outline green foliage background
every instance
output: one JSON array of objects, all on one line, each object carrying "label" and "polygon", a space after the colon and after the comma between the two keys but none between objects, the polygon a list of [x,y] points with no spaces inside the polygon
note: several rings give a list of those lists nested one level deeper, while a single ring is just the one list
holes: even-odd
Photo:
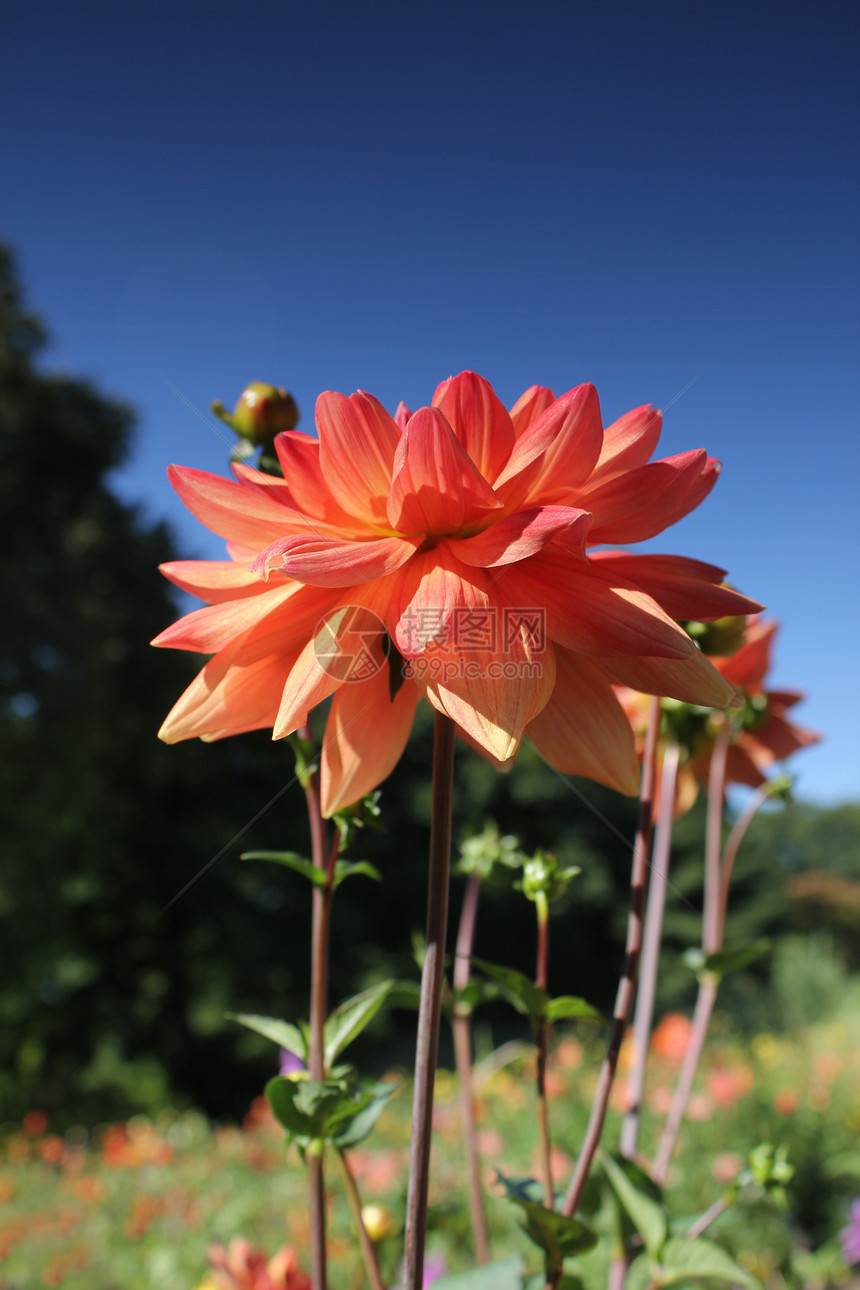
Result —
[{"label": "green foliage background", "polygon": [[[155,736],[161,719],[198,669],[200,659],[150,648],[149,641],[186,606],[156,571],[159,562],[195,553],[176,551],[169,531],[115,499],[106,480],[129,451],[134,414],[84,381],[48,374],[37,365],[44,332],[23,306],[10,254],[0,247],[0,522],[5,560],[5,611],[0,622],[0,903],[4,969],[0,982],[0,1124],[42,1106],[57,1125],[108,1120],[170,1104],[194,1104],[215,1115],[240,1115],[273,1070],[271,1045],[223,1019],[228,1010],[298,1018],[306,1011],[309,947],[309,895],[302,880],[271,865],[241,863],[244,849],[306,849],[306,820],[289,750],[260,733],[213,745],[163,746]],[[860,967],[860,806],[823,811],[800,805],[758,817],[741,854],[728,937],[774,936],[775,956],[727,982],[722,1002],[751,1027],[789,1025],[842,988],[846,971]],[[633,804],[587,781],[570,782],[525,750],[515,770],[504,778],[463,748],[457,770],[457,826],[462,836],[492,816],[530,850],[542,846],[583,871],[555,910],[550,984],[553,994],[581,994],[605,1010],[611,1003],[622,955]],[[338,896],[333,919],[332,998],[352,993],[384,975],[414,975],[411,934],[423,921],[430,725],[424,720],[383,796],[384,835],[366,835],[360,855],[379,866],[385,883],[350,882]],[[694,982],[679,956],[699,935],[701,807],[677,828],[661,1007],[686,1007]],[[530,908],[516,892],[485,896],[475,952],[528,972],[535,957]],[[370,1067],[410,1060],[412,1017],[391,1017],[364,1045]],[[513,1033],[514,1021],[502,1010],[486,1014],[497,1041]],[[812,930],[818,938],[808,953],[791,933]]]}]

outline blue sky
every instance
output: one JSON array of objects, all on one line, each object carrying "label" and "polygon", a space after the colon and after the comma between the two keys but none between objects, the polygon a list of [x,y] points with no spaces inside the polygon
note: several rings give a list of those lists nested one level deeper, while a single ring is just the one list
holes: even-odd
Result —
[{"label": "blue sky", "polygon": [[187,554],[218,556],[221,545],[185,514],[163,475],[169,460],[223,472],[226,450],[205,412],[214,397],[229,404],[253,378],[288,385],[310,430],[317,392],[366,388],[388,405],[426,403],[439,380],[468,366],[487,376],[507,403],[535,381],[561,392],[587,379],[597,384],[606,421],[648,400],[666,409],[663,454],[703,445],[725,463],[717,489],[699,511],[650,545],[716,562],[783,622],[774,680],[810,694],[799,715],[828,739],[795,759],[800,795],[825,803],[860,797],[858,654],[858,259],[857,76],[860,12],[852,5],[554,3],[314,4],[48,4],[10,5],[4,20],[0,233],[16,250],[29,299],[52,331],[47,365],[91,377],[139,409],[136,455],[115,479],[121,495],[172,521]]}]

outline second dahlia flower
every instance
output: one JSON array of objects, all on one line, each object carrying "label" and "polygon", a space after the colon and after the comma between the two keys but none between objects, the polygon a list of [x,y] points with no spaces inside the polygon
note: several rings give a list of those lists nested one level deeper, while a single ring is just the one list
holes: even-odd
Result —
[{"label": "second dahlia flower", "polygon": [[643,405],[603,429],[595,387],[584,384],[557,398],[547,388],[532,386],[508,413],[486,380],[466,371],[440,384],[429,406],[392,417],[370,394],[323,393],[316,406],[318,439],[293,430],[275,439],[283,480],[236,465],[234,482],[187,468],[170,467],[171,482],[191,511],[227,542],[227,562],[181,561],[161,566],[168,579],[210,603],[163,631],[154,644],[213,655],[166,719],[160,734],[168,743],[195,736],[210,740],[263,727],[279,739],[303,725],[313,707],[333,696],[320,760],[324,813],[328,814],[369,791],[391,772],[404,748],[420,698],[452,718],[467,741],[500,764],[511,760],[525,735],[562,772],[586,775],[630,795],[639,790],[632,729],[613,691],[613,683],[718,708],[732,702],[734,689],[675,621],[755,612],[760,606],[723,585],[723,570],[681,557],[590,551],[591,546],[653,538],[700,503],[717,479],[719,464],[701,449],[650,462],[662,425],[659,411]]}]

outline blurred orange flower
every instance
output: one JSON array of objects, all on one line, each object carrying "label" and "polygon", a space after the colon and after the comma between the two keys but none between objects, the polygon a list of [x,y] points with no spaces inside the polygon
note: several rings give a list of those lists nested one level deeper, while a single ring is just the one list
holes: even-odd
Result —
[{"label": "blurred orange flower", "polygon": [[254,1249],[245,1238],[235,1237],[227,1248],[217,1243],[209,1248],[209,1260],[213,1270],[206,1284],[216,1290],[311,1290],[310,1277],[299,1269],[295,1251],[290,1247],[284,1247],[268,1261],[264,1253]]},{"label": "blurred orange flower", "polygon": [[679,1013],[669,1013],[664,1016],[654,1031],[651,1040],[652,1051],[661,1059],[673,1065],[680,1065],[688,1046],[692,1026],[689,1018]]},{"label": "blurred orange flower", "polygon": [[214,655],[172,710],[159,733],[168,743],[196,736],[208,740],[265,727],[280,739],[304,724],[311,709],[333,695],[320,764],[325,815],[367,793],[390,773],[404,748],[420,697],[454,720],[464,738],[493,761],[508,762],[526,733],[547,761],[564,772],[584,774],[631,795],[639,791],[632,732],[612,689],[613,682],[716,707],[730,703],[734,691],[674,620],[747,613],[761,607],[723,585],[723,571],[682,557],[587,551],[589,545],[638,541],[655,535],[699,505],[716,481],[720,465],[701,449],[649,463],[660,433],[661,415],[650,406],[638,407],[604,430],[595,387],[583,384],[560,397],[533,385],[508,413],[486,380],[466,371],[440,384],[430,406],[392,418],[370,394],[323,393],[315,407],[319,438],[288,430],[274,440],[284,479],[237,464],[235,483],[191,469],[170,467],[170,481],[199,520],[228,541],[228,562],[180,561],[161,566],[168,579],[210,603],[162,632],[154,644]]}]

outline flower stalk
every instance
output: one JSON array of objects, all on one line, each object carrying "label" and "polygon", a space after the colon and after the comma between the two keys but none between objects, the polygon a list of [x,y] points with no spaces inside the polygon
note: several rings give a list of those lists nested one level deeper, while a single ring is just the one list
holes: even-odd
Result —
[{"label": "flower stalk", "polygon": [[650,704],[641,776],[641,790],[637,829],[633,846],[631,873],[631,893],[624,966],[616,997],[610,1041],[602,1066],[586,1133],[563,1204],[562,1213],[568,1216],[574,1215],[579,1205],[602,1132],[622,1041],[629,1021],[641,948],[647,871],[651,843],[656,754],[660,717],[659,699],[653,697]]},{"label": "flower stalk", "polygon": [[437,712],[435,718],[426,938],[418,1021],[413,1100],[413,1133],[411,1145],[405,1233],[405,1290],[422,1290],[425,1243],[426,1239],[433,1098],[439,1039],[450,865],[455,726],[449,718]]},{"label": "flower stalk", "polygon": [[386,1290],[382,1276],[374,1244],[371,1239],[364,1221],[359,1190],[345,1151],[339,1149],[338,1153],[343,1171],[346,1195],[354,1223],[364,1264],[371,1290]]},{"label": "flower stalk", "polygon": [[[544,1191],[544,1204],[549,1209],[554,1209],[554,1192],[551,1163],[551,1144],[546,1086],[546,1074],[548,1055],[549,1025],[545,1017],[538,1022],[536,1037],[537,1058],[536,1067],[539,1143],[542,1182]],[[548,982],[549,934],[549,907],[546,891],[537,891],[534,897],[536,908],[538,932],[536,984],[546,992]]]},{"label": "flower stalk", "polygon": [[657,980],[671,845],[678,766],[680,758],[680,748],[674,741],[667,744],[663,757],[659,805],[643,938],[641,969],[633,1023],[633,1062],[629,1082],[629,1108],[623,1122],[620,1141],[621,1154],[632,1161],[636,1154]]},{"label": "flower stalk", "polygon": [[469,1177],[470,1214],[477,1264],[482,1265],[487,1263],[489,1256],[489,1244],[481,1181],[481,1171],[477,1140],[472,1072],[471,1009],[456,1003],[457,992],[469,985],[470,965],[481,885],[480,874],[473,873],[468,876],[461,912],[453,972],[453,984],[455,995],[452,1024],[454,1048],[460,1100],[461,1114]]}]

